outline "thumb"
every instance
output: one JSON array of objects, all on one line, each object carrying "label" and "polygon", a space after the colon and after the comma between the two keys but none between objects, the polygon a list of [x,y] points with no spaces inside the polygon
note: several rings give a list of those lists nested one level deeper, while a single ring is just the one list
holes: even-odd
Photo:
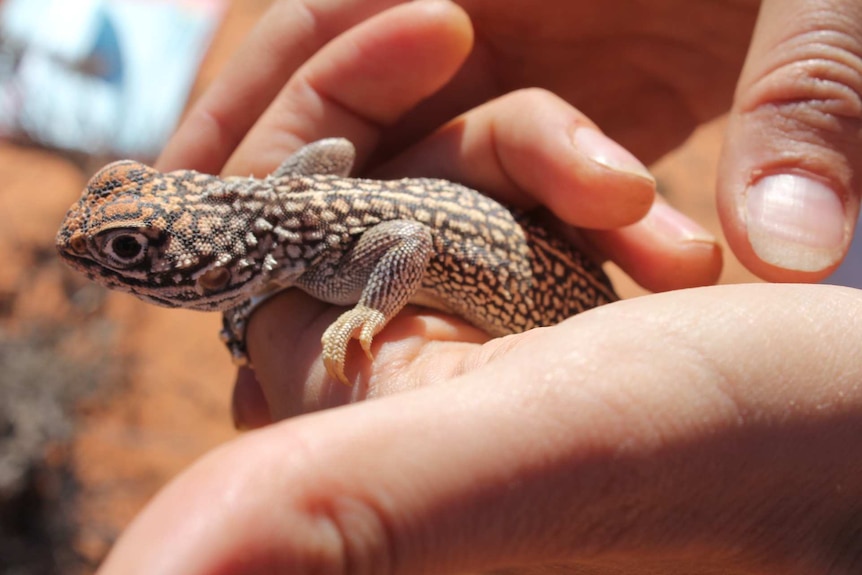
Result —
[{"label": "thumb", "polygon": [[761,277],[772,281],[817,281],[829,275],[839,265],[849,246],[859,209],[862,166],[862,4],[856,0],[764,0],[754,37],[738,86],[728,126],[718,184],[718,206],[730,246],[745,266]]}]

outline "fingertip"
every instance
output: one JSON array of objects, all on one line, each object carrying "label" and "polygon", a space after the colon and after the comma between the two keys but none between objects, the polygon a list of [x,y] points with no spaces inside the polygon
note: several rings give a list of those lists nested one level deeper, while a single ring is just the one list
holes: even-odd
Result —
[{"label": "fingertip", "polygon": [[349,29],[320,49],[297,70],[250,130],[226,164],[226,172],[265,175],[300,145],[325,137],[336,135],[349,138],[357,148],[357,169],[361,170],[366,159],[379,143],[382,132],[421,102],[446,85],[457,72],[469,54],[474,41],[471,22],[462,9],[448,1],[402,3],[373,16]]},{"label": "fingertip", "polygon": [[517,91],[487,105],[488,131],[492,144],[486,147],[494,152],[501,170],[519,190],[523,190],[567,224],[592,229],[610,229],[637,222],[647,213],[654,197],[655,181],[647,169],[629,152],[605,135],[585,116],[560,97],[543,89],[534,88]]},{"label": "fingertip", "polygon": [[696,222],[659,199],[654,204],[646,216],[635,224],[614,230],[600,231],[590,231],[587,235],[590,240],[605,255],[616,264],[639,285],[653,292],[660,292],[715,284],[718,280],[723,266],[722,250],[716,238]]},{"label": "fingertip", "polygon": [[[717,185],[718,211],[729,246],[746,268],[765,280],[781,282],[815,282],[827,277],[839,266],[849,248],[859,209],[859,197],[847,177],[848,159],[841,151],[825,145],[799,141],[779,127],[764,125],[775,118],[764,118],[757,128],[762,134],[750,135],[751,126],[739,126],[741,119],[732,119],[722,157]],[[770,143],[762,146],[764,133],[771,133]]]},{"label": "fingertip", "polygon": [[465,56],[474,43],[474,30],[471,18],[465,9],[450,0],[424,0],[415,4],[423,11],[428,18],[437,18],[453,32],[448,37],[449,41],[459,53]]},{"label": "fingertip", "polygon": [[462,8],[449,1],[432,0],[398,5],[362,23],[322,50],[319,63],[299,69],[299,75],[323,97],[349,110],[366,123],[385,126],[393,123],[425,97],[430,96],[452,78],[469,54],[473,44],[473,31],[471,21]]}]

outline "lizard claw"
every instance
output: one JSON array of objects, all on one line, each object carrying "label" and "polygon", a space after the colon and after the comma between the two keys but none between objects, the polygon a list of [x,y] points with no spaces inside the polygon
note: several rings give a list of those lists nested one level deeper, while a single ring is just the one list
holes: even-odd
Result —
[{"label": "lizard claw", "polygon": [[326,329],[321,339],[323,350],[323,363],[329,375],[347,385],[352,385],[344,373],[347,351],[350,340],[354,338],[358,329],[360,344],[369,360],[373,360],[371,347],[374,335],[380,331],[387,321],[383,313],[363,305],[358,306],[344,313]]},{"label": "lizard claw", "polygon": [[364,323],[360,332],[359,339],[360,344],[365,354],[369,361],[373,362],[374,358],[371,350],[371,346],[373,341],[373,337],[382,326],[382,324],[377,324],[374,320]]}]

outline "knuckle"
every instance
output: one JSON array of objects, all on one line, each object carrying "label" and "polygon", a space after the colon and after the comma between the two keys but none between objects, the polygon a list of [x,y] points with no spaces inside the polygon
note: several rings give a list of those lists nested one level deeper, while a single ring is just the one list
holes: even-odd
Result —
[{"label": "knuckle", "polygon": [[369,494],[345,493],[342,477],[332,474],[331,460],[318,452],[316,442],[311,442],[299,426],[281,430],[270,439],[248,436],[222,450],[216,455],[224,472],[213,483],[215,491],[223,493],[252,493],[258,496],[238,498],[236,504],[222,507],[223,527],[233,532],[232,525],[245,524],[256,526],[238,534],[239,539],[255,538],[258,548],[257,555],[248,559],[269,566],[268,572],[290,573],[367,574],[385,575],[394,571],[394,527],[385,506]]},{"label": "knuckle", "polygon": [[394,555],[390,552],[389,537],[391,530],[385,519],[385,514],[369,502],[349,497],[340,497],[331,499],[318,509],[319,518],[334,532],[339,543],[337,554],[328,556],[328,567],[333,568],[333,572],[386,574],[394,571]]},{"label": "knuckle", "polygon": [[744,88],[744,94],[740,99],[740,105],[743,111],[752,111],[766,107],[775,108],[789,120],[829,132],[843,132],[850,121],[858,130],[858,124],[862,119],[862,42],[852,36],[834,31],[816,31],[793,37],[772,51],[772,59],[754,81]]}]

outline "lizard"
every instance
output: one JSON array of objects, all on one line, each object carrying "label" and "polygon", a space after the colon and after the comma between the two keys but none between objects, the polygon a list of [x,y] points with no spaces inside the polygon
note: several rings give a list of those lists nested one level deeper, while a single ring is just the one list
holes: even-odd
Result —
[{"label": "lizard", "polygon": [[336,305],[353,306],[326,329],[321,340],[323,362],[330,376],[349,385],[344,368],[349,341],[357,338],[370,360],[373,337],[409,302],[455,314],[494,337],[557,323],[573,314],[619,299],[601,267],[555,232],[532,211],[512,209],[469,187],[442,179],[420,178],[377,180],[348,177],[356,158],[353,144],[345,138],[327,138],[303,146],[267,177],[220,177],[185,169],[164,173],[134,160],[120,160],[103,167],[89,180],[79,200],[68,209],[55,241],[62,260],[95,282],[161,306],[223,312],[222,337],[238,366],[249,363],[244,334],[250,316],[263,300],[284,289],[296,287],[319,299]]}]

